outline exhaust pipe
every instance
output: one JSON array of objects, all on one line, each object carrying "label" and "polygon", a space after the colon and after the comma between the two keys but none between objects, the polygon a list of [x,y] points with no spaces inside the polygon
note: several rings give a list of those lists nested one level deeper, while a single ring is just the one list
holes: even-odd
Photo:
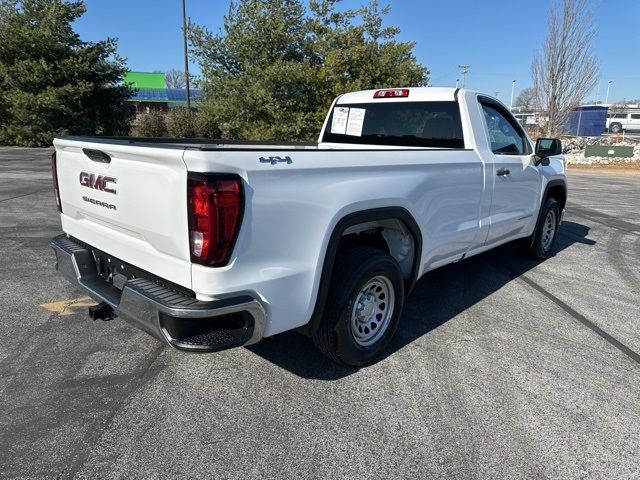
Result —
[{"label": "exhaust pipe", "polygon": [[105,302],[100,302],[102,303],[89,307],[89,315],[92,320],[101,320],[105,321],[112,320],[116,316],[112,308],[109,304]]}]

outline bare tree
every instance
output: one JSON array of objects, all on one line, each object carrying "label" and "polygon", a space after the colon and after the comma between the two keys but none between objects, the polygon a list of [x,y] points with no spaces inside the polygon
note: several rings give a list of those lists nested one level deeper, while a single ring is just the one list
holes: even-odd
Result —
[{"label": "bare tree", "polygon": [[178,89],[184,89],[186,86],[185,76],[183,71],[173,69],[165,72],[165,84],[167,88]]},{"label": "bare tree", "polygon": [[535,97],[536,95],[534,87],[527,87],[520,92],[515,102],[514,106],[522,110],[526,111],[530,111],[534,109],[536,101]]},{"label": "bare tree", "polygon": [[534,59],[532,65],[532,78],[536,95],[536,107],[546,112],[548,119],[545,126],[547,136],[561,132],[572,108],[578,106],[587,93],[593,89],[599,78],[599,67],[597,59],[592,52],[592,43],[595,35],[594,20],[594,11],[588,0],[561,0],[550,11],[549,30],[541,52]]},{"label": "bare tree", "polygon": [[616,108],[621,109],[621,108],[625,108],[632,105],[640,105],[640,99],[623,99],[621,100],[613,103],[611,106],[612,109]]}]

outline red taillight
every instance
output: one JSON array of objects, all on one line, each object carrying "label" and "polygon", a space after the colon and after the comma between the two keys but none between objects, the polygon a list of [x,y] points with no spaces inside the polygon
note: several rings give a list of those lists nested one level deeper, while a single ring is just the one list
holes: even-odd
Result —
[{"label": "red taillight", "polygon": [[57,163],[56,152],[54,151],[51,156],[51,170],[53,185],[54,193],[58,209],[60,213],[62,213],[61,202],[59,191],[59,188],[57,172]]},{"label": "red taillight", "polygon": [[385,90],[379,90],[374,93],[374,98],[382,98],[403,97],[409,97],[409,89],[387,89]]},{"label": "red taillight", "polygon": [[192,262],[204,265],[217,267],[225,265],[229,259],[239,230],[244,204],[242,181],[237,175],[217,175],[195,174],[190,173],[188,179],[188,201],[190,248]]}]

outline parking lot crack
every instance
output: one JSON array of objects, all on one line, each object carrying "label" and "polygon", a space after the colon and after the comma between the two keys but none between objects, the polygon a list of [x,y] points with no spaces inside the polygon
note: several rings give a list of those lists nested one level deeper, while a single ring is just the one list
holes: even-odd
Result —
[{"label": "parking lot crack", "polygon": [[520,275],[519,278],[528,285],[546,297],[584,326],[603,339],[638,364],[640,364],[640,355],[604,330],[571,307],[563,301],[536,283],[525,275]]}]

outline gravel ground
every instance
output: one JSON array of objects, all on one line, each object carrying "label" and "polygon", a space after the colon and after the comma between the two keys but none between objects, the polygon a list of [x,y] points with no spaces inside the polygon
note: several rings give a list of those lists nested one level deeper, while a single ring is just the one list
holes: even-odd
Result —
[{"label": "gravel ground", "polygon": [[321,358],[308,339],[294,333],[280,334],[267,343],[208,355],[191,355],[171,350],[121,321],[91,322],[86,315],[82,292],[55,273],[49,239],[61,232],[49,181],[48,150],[0,148],[0,344],[0,479],[81,478],[91,479],[202,478],[586,478],[621,479],[640,478],[640,289],[640,176],[571,173],[569,201],[555,256],[541,263],[522,259],[512,244],[437,270],[422,278],[408,299],[399,331],[383,360],[361,370],[338,367]]}]

